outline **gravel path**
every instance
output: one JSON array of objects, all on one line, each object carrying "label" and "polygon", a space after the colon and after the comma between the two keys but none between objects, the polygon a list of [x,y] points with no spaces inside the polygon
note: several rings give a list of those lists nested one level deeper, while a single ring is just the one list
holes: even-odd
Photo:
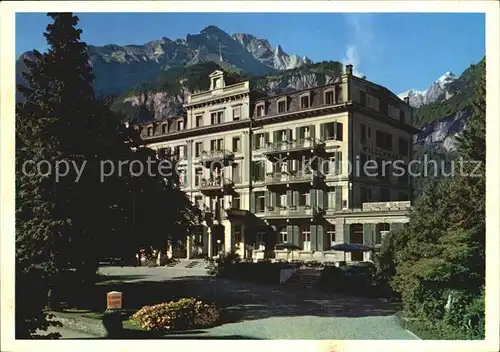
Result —
[{"label": "gravel path", "polygon": [[[417,337],[400,326],[395,315],[398,306],[378,299],[358,298],[325,293],[312,289],[301,289],[282,286],[259,286],[249,283],[223,279],[215,279],[207,275],[204,269],[125,267],[104,267],[100,272],[114,276],[120,276],[126,281],[169,281],[175,284],[179,280],[178,284],[189,285],[192,290],[200,294],[213,296],[218,304],[224,305],[226,315],[236,317],[226,324],[201,331],[191,332],[195,338],[215,337],[261,339],[417,339]],[[189,334],[183,334],[183,338],[187,338]]]}]

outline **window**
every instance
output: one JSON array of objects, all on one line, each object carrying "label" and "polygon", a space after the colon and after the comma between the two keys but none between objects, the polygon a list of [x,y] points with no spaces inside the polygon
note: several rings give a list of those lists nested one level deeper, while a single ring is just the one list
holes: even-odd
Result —
[{"label": "window", "polygon": [[239,246],[241,241],[241,225],[233,225],[234,227],[234,241],[236,246]]},{"label": "window", "polygon": [[264,108],[265,108],[264,104],[259,104],[258,106],[257,104],[256,114],[257,112],[257,117],[261,117],[265,115],[265,113]]},{"label": "window", "polygon": [[360,124],[361,128],[360,133],[360,142],[363,144],[367,143],[366,142],[366,125],[364,124]]},{"label": "window", "polygon": [[256,202],[256,212],[264,212],[265,210],[265,192],[255,192]]},{"label": "window", "polygon": [[310,205],[310,194],[309,192],[299,193],[299,202],[298,206],[306,206]]},{"label": "window", "polygon": [[401,171],[398,170],[398,174],[401,173],[402,173],[402,175],[398,177],[398,183],[402,185],[408,185],[408,181],[409,177],[408,172],[408,166],[406,165],[400,165],[403,170]]},{"label": "window", "polygon": [[203,170],[201,169],[196,169],[195,172],[195,186],[199,186],[203,177]]},{"label": "window", "polygon": [[371,171],[367,166],[366,170],[365,167],[367,163],[367,155],[363,153],[360,153],[359,158],[359,169],[356,175],[357,176],[367,176],[365,171],[371,172]]},{"label": "window", "polygon": [[388,105],[388,116],[393,119],[399,119],[400,114],[399,109],[389,104]]},{"label": "window", "polygon": [[163,124],[161,125],[162,127],[162,134],[168,133],[167,132],[167,124]]},{"label": "window", "polygon": [[233,137],[232,144],[232,151],[235,152],[241,152],[241,141],[240,137]]},{"label": "window", "polygon": [[330,105],[334,104],[334,94],[333,90],[332,90],[325,92],[325,103],[326,105]]},{"label": "window", "polygon": [[217,112],[212,112],[211,115],[211,124],[213,125],[223,123],[224,118],[224,113],[223,111],[219,111]]},{"label": "window", "polygon": [[343,139],[343,124],[339,122],[329,122],[331,123],[322,124],[321,127],[322,139],[327,140],[335,140],[342,141]]},{"label": "window", "polygon": [[240,183],[240,176],[241,178],[240,171],[240,165],[239,163],[236,163],[232,164],[232,180],[234,184]]},{"label": "window", "polygon": [[309,230],[309,228],[302,230],[302,234],[303,250],[306,251],[310,251],[311,249],[311,233]]},{"label": "window", "polygon": [[240,119],[241,115],[241,106],[239,106],[234,108],[233,109],[233,120],[235,121]]},{"label": "window", "polygon": [[366,104],[369,108],[374,110],[379,111],[379,100],[373,96],[369,94],[367,94],[366,97]]},{"label": "window", "polygon": [[301,105],[301,109],[307,109],[309,106],[309,96],[302,96],[300,99]]},{"label": "window", "polygon": [[179,131],[184,129],[184,121],[182,120],[178,120],[177,123],[177,130]]},{"label": "window", "polygon": [[367,194],[366,187],[362,187],[364,186],[360,187],[360,202],[363,203],[367,201]]},{"label": "window", "polygon": [[366,93],[363,91],[359,91],[359,96],[360,104],[364,106],[366,106],[367,101],[366,97]]},{"label": "window", "polygon": [[201,127],[203,124],[203,115],[197,115],[195,118],[195,127]]},{"label": "window", "polygon": [[400,122],[404,123],[405,121],[405,111],[401,110],[400,109],[399,118]]},{"label": "window", "polygon": [[211,140],[210,143],[210,150],[213,151],[218,151],[223,150],[223,139],[218,139],[214,140]]},{"label": "window", "polygon": [[148,127],[147,130],[147,136],[152,136],[153,134],[153,127]]},{"label": "window", "polygon": [[252,168],[253,174],[252,172],[253,180],[256,182],[264,181],[265,176],[264,173],[264,166],[262,162],[260,161],[252,161]]},{"label": "window", "polygon": [[257,150],[262,149],[265,147],[265,135],[261,133],[254,135],[254,141],[253,150]]},{"label": "window", "polygon": [[279,203],[277,206],[284,207],[288,206],[287,205],[287,197],[286,193],[280,193],[282,194],[278,194],[277,199]]},{"label": "window", "polygon": [[234,195],[233,194],[232,199],[231,208],[236,209],[240,209],[240,195],[238,194]]},{"label": "window", "polygon": [[385,149],[391,151],[392,151],[392,142],[393,136],[389,133],[388,133],[381,131],[376,131],[376,146],[379,148]]},{"label": "window", "polygon": [[263,232],[257,232],[256,235],[256,244],[254,248],[258,249],[259,250],[265,250],[264,235],[266,234]]},{"label": "window", "polygon": [[286,100],[282,100],[278,102],[278,111],[279,113],[283,113],[287,111],[287,104]]},{"label": "window", "polygon": [[332,247],[332,246],[336,244],[335,239],[335,225],[329,225],[326,230],[327,241],[326,245],[326,249],[328,249]]},{"label": "window", "polygon": [[372,128],[368,127],[368,138],[371,138],[371,129]]},{"label": "window", "polygon": [[286,230],[287,229],[280,231],[280,242],[283,243],[287,243],[288,241],[288,234]]},{"label": "window", "polygon": [[203,201],[203,196],[195,196],[194,204],[198,209],[202,209],[204,208]]},{"label": "window", "polygon": [[370,187],[368,187],[367,190],[367,200],[370,201],[372,200],[372,191]]},{"label": "window", "polygon": [[335,193],[333,189],[331,189],[327,191],[326,200],[326,208],[329,209],[335,209]]},{"label": "window", "polygon": [[408,156],[408,142],[407,140],[403,138],[399,138],[398,142],[399,152],[402,156]]},{"label": "window", "polygon": [[203,147],[203,142],[198,142],[196,143],[195,144],[195,157],[199,157],[201,155]]}]

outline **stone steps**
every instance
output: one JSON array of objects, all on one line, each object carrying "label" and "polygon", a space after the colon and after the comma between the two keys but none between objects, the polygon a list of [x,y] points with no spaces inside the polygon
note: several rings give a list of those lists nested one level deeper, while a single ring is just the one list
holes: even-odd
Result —
[{"label": "stone steps", "polygon": [[285,285],[293,287],[311,288],[316,287],[319,283],[321,276],[321,271],[313,269],[299,269],[285,284]]}]

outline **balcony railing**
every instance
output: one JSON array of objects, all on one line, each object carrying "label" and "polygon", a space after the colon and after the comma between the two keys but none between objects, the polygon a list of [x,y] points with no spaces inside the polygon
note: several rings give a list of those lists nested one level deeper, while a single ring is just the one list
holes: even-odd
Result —
[{"label": "balcony railing", "polygon": [[215,150],[213,151],[206,151],[202,152],[200,156],[200,160],[202,163],[220,161],[228,160],[232,160],[234,158],[234,154],[231,152],[227,150]]},{"label": "balcony railing", "polygon": [[310,171],[286,172],[267,173],[266,178],[266,184],[271,185],[275,184],[294,183],[312,182],[323,178],[323,175],[315,171],[310,170]]},{"label": "balcony railing", "polygon": [[266,217],[292,217],[311,216],[314,214],[313,207],[305,205],[307,206],[289,206],[267,207],[264,213]]},{"label": "balcony railing", "polygon": [[266,148],[263,152],[263,154],[271,154],[283,152],[288,152],[306,150],[315,149],[325,144],[321,140],[314,138],[306,138],[302,139],[288,141],[279,141],[268,144]]}]

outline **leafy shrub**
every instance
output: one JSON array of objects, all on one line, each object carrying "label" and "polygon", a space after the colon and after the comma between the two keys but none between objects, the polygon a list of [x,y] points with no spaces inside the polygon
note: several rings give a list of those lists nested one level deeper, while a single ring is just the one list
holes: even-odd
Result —
[{"label": "leafy shrub", "polygon": [[131,317],[133,321],[137,322],[141,327],[147,330],[166,330],[170,331],[179,330],[184,330],[199,327],[205,327],[214,325],[219,320],[219,312],[214,304],[209,304],[199,301],[194,298],[184,298],[179,300],[150,306],[145,306],[138,311]]}]

